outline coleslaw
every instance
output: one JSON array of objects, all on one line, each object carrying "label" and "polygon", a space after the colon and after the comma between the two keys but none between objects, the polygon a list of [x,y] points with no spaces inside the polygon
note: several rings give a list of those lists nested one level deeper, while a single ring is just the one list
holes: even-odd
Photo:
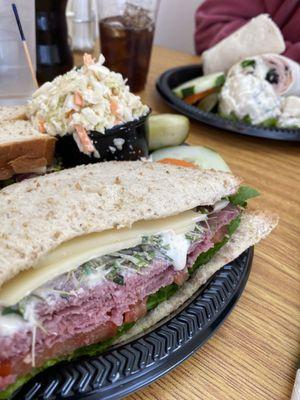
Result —
[{"label": "coleslaw", "polygon": [[48,82],[41,86],[34,94],[28,105],[28,116],[33,124],[39,131],[54,136],[63,136],[67,134],[73,134],[79,141],[84,152],[91,153],[93,149],[93,144],[89,138],[88,131],[93,130],[105,135],[105,130],[127,122],[135,120],[149,113],[149,107],[143,104],[140,97],[131,93],[121,74],[113,72],[104,66],[105,58],[101,54],[97,63],[90,55],[84,54],[84,65],[80,68],[74,68],[69,72],[56,78],[52,82]]}]

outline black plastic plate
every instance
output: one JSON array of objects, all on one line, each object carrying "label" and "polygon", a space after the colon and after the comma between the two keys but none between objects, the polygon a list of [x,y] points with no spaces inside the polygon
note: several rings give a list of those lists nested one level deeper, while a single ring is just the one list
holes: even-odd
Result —
[{"label": "black plastic plate", "polygon": [[193,119],[206,124],[240,134],[245,135],[277,140],[290,141],[300,141],[300,129],[270,129],[251,125],[241,122],[237,122],[226,119],[214,113],[203,111],[194,106],[186,104],[186,103],[178,98],[171,90],[177,86],[187,81],[203,75],[202,66],[201,64],[196,64],[170,69],[163,73],[159,78],[156,84],[156,88],[168,105],[177,111],[184,114]]},{"label": "black plastic plate", "polygon": [[97,357],[85,357],[69,363],[61,363],[41,373],[27,383],[13,396],[13,400],[38,400],[69,399],[76,400],[83,399],[94,400],[103,399],[108,400],[119,399],[147,385],[168,372],[182,362],[204,344],[230,313],[244,289],[250,272],[254,251],[251,247],[235,260],[222,268],[187,302],[180,309],[147,332],[127,344],[120,345]]}]

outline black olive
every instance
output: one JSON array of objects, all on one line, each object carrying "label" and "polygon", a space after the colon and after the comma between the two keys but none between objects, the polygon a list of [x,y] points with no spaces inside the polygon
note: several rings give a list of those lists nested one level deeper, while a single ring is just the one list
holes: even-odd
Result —
[{"label": "black olive", "polygon": [[271,68],[266,75],[265,79],[272,84],[278,84],[279,80],[279,75],[276,70],[275,68]]}]

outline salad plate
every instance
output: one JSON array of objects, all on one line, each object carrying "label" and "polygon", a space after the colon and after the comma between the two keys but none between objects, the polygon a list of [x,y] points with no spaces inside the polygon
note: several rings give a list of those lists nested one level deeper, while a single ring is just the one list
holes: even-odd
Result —
[{"label": "salad plate", "polygon": [[244,290],[251,268],[254,250],[252,246],[236,259],[217,271],[206,284],[199,289],[197,293],[170,316],[129,342],[112,347],[103,354],[96,356],[86,356],[71,362],[64,362],[56,365],[41,373],[29,381],[13,395],[12,400],[24,399],[29,400],[69,399],[76,400],[82,399],[89,400],[103,399],[110,400],[119,399],[149,384],[174,368],[190,356],[205,343],[222,324],[228,316]]},{"label": "salad plate", "polygon": [[195,64],[173,68],[164,72],[157,81],[156,86],[159,93],[168,105],[175,110],[182,113],[195,120],[217,128],[219,128],[243,135],[252,136],[269,139],[300,142],[300,129],[290,129],[268,128],[253,125],[240,121],[236,121],[225,118],[213,112],[205,112],[194,106],[186,103],[175,95],[173,91],[174,88],[188,81],[199,77],[203,75],[202,64]]}]

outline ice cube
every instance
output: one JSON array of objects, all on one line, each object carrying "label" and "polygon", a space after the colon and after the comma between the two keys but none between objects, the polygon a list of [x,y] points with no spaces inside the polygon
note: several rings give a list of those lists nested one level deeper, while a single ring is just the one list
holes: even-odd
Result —
[{"label": "ice cube", "polygon": [[148,10],[142,7],[136,5],[126,1],[124,15],[124,20],[127,27],[133,29],[138,30],[145,29],[149,29],[149,27],[154,25],[153,19],[151,18],[151,14],[150,10]]}]

